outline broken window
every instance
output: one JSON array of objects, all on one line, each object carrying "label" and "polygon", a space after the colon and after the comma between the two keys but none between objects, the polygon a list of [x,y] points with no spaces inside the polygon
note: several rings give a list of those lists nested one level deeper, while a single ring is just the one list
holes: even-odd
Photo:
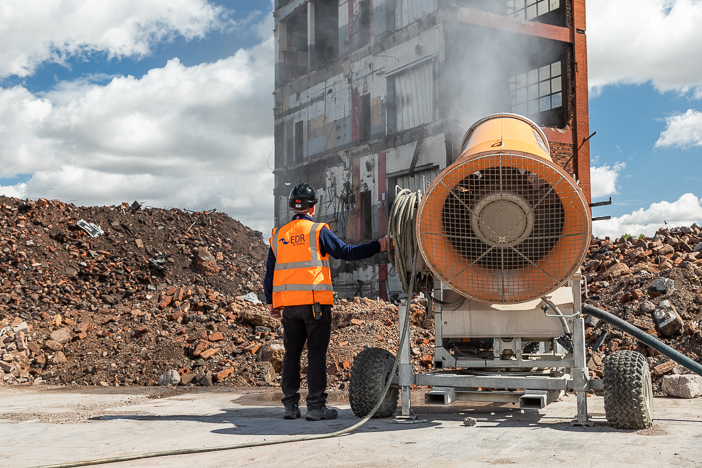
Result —
[{"label": "broken window", "polygon": [[299,121],[295,123],[294,136],[295,141],[294,156],[294,162],[298,163],[302,162],[303,158],[304,141],[303,136],[303,121]]},{"label": "broken window", "polygon": [[510,78],[509,83],[512,102],[512,112],[527,116],[562,107],[563,103],[561,61],[553,63]]},{"label": "broken window", "polygon": [[282,58],[282,65],[280,69],[280,77],[278,81],[280,85],[289,83],[306,74],[308,70],[308,47],[307,24],[307,14],[303,10],[281,25],[279,25],[280,31],[277,39],[280,43]]},{"label": "broken window", "polygon": [[395,0],[395,28],[400,29],[412,23],[417,20],[422,18],[437,10],[437,0]]},{"label": "broken window", "polygon": [[285,137],[285,127],[283,123],[278,123],[280,124],[275,124],[274,130],[274,134],[275,168],[285,167]]},{"label": "broken window", "polygon": [[361,200],[362,222],[362,239],[373,239],[372,224],[372,211],[373,207],[372,198],[372,191],[361,192]]},{"label": "broken window", "polygon": [[420,64],[399,73],[393,74],[388,77],[388,94],[391,99],[391,105],[393,109],[389,114],[390,119],[389,126],[394,133],[416,127],[434,120],[434,107],[435,93],[434,84],[435,60],[426,60]]},{"label": "broken window", "polygon": [[560,0],[508,0],[507,2],[509,14],[513,15],[515,18],[523,20],[530,20],[556,10],[560,8]]},{"label": "broken window", "polygon": [[285,127],[285,155],[284,155],[287,165],[293,164],[294,162],[293,145],[294,141],[293,130],[293,126],[291,121],[287,121]]},{"label": "broken window", "polygon": [[313,68],[319,68],[338,58],[339,37],[338,4],[338,0],[318,0],[314,2],[316,6],[315,21],[315,60],[313,64]]},{"label": "broken window", "polygon": [[370,1],[366,0],[360,3],[359,27],[357,28],[357,32],[358,36],[357,43],[360,46],[364,46],[370,42],[371,29],[370,24],[371,26]]},{"label": "broken window", "polygon": [[366,94],[361,96],[360,103],[360,120],[360,138],[361,142],[365,142],[371,140],[371,103],[370,94]]}]

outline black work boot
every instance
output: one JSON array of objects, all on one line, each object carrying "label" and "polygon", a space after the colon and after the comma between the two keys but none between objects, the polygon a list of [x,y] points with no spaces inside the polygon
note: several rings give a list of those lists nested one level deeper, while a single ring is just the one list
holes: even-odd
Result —
[{"label": "black work boot", "polygon": [[295,405],[287,406],[285,407],[284,418],[285,419],[296,419],[301,417],[301,413],[298,405],[296,403]]},{"label": "black work boot", "polygon": [[326,405],[321,408],[317,409],[308,409],[306,415],[306,419],[310,421],[316,421],[324,419],[328,420],[332,419],[336,419],[338,416],[338,411],[332,408],[328,408]]}]

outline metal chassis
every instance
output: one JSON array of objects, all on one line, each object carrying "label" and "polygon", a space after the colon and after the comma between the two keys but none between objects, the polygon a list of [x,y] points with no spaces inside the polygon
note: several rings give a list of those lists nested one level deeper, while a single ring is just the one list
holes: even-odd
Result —
[{"label": "metal chassis", "polygon": [[[439,303],[429,304],[428,311],[434,309],[435,319],[435,346],[434,363],[440,367],[446,363],[459,370],[439,371],[414,374],[410,358],[410,327],[404,327],[409,309],[409,299],[404,297],[399,308],[400,335],[405,334],[403,347],[399,350],[400,360],[397,374],[393,379],[400,389],[401,406],[396,416],[398,420],[414,418],[410,403],[410,394],[412,385],[435,387],[425,396],[427,403],[448,404],[455,400],[476,401],[518,402],[525,398],[529,401],[540,401],[542,407],[558,399],[566,390],[575,391],[577,400],[577,416],[574,425],[591,426],[587,411],[587,391],[603,391],[603,380],[590,380],[586,360],[585,337],[581,306],[581,275],[577,272],[572,278],[572,286],[574,305],[572,320],[573,328],[572,332],[573,352],[568,353],[553,342],[551,354],[534,354],[523,356],[521,352],[521,338],[515,336],[510,347],[516,351],[514,359],[501,359],[499,353],[492,359],[473,359],[457,358],[442,346],[442,309]],[[499,351],[498,346],[508,342],[498,338],[494,338],[495,348]],[[441,290],[437,288],[434,292],[435,296],[441,296]]]}]

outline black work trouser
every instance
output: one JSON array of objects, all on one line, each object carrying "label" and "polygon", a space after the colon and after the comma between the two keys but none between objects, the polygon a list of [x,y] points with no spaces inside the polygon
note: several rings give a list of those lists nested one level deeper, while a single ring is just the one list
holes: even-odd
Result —
[{"label": "black work trouser", "polygon": [[284,342],[285,354],[283,359],[281,387],[285,397],[281,400],[286,407],[292,405],[299,404],[300,373],[301,369],[300,359],[306,341],[308,349],[308,367],[307,372],[308,394],[306,401],[308,409],[319,409],[326,404],[327,394],[325,392],[327,383],[326,364],[326,357],[331,334],[332,305],[322,305],[322,320],[314,320],[312,305],[284,307],[282,321],[284,329]]}]

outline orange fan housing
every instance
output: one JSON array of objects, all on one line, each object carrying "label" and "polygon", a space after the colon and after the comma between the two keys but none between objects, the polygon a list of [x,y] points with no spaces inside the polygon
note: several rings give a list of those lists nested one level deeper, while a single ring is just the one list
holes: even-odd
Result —
[{"label": "orange fan housing", "polygon": [[548,141],[540,128],[527,118],[513,114],[497,114],[482,119],[470,128],[463,139],[461,156],[432,182],[420,204],[416,228],[420,250],[431,271],[450,288],[469,298],[490,303],[519,303],[535,299],[551,293],[566,282],[579,267],[588,249],[591,232],[591,215],[586,199],[580,188],[570,175],[551,159]]}]

